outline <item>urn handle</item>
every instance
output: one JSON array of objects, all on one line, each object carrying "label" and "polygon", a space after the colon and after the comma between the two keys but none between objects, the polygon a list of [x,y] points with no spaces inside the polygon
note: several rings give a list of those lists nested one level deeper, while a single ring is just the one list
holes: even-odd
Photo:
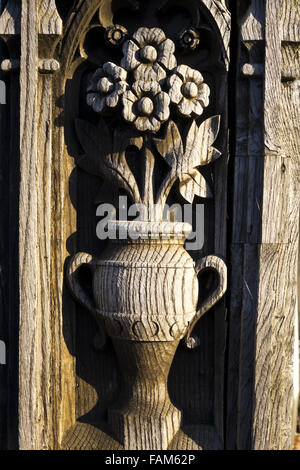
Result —
[{"label": "urn handle", "polygon": [[196,262],[195,269],[196,273],[199,274],[206,270],[213,270],[218,273],[219,280],[217,288],[214,291],[203,303],[198,310],[194,318],[191,322],[189,326],[188,331],[186,335],[183,340],[185,346],[189,349],[196,349],[199,345],[199,339],[196,335],[192,335],[193,330],[195,326],[201,317],[217,303],[223,296],[226,290],[227,286],[227,269],[226,265],[222,259],[216,256],[211,255],[206,257],[202,258]]},{"label": "urn handle", "polygon": [[69,288],[74,298],[83,306],[92,313],[99,327],[99,333],[96,337],[94,342],[97,349],[101,349],[105,346],[106,342],[106,336],[104,330],[96,313],[96,306],[93,298],[83,287],[80,281],[79,272],[80,267],[85,266],[89,266],[92,270],[96,264],[96,259],[92,255],[82,252],[80,252],[72,256],[67,266],[66,276]]}]

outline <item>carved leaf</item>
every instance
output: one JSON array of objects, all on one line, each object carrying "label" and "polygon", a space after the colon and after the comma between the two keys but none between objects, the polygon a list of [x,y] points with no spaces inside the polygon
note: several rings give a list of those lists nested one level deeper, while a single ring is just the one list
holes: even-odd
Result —
[{"label": "carved leaf", "polygon": [[180,192],[184,199],[190,203],[193,203],[194,197],[196,195],[203,198],[208,198],[213,197],[209,186],[205,179],[198,170],[194,170],[189,173],[185,173],[180,176],[179,181],[179,186]]},{"label": "carved leaf", "polygon": [[103,121],[101,119],[98,127],[97,127],[87,121],[80,119],[76,119],[75,122],[76,132],[80,143],[85,153],[85,154],[78,158],[77,163],[81,168],[90,173],[98,175],[102,175],[105,170],[104,165],[108,163],[111,151],[111,141],[109,132]]},{"label": "carved leaf", "polygon": [[140,195],[138,186],[135,178],[127,162],[125,157],[127,148],[130,146],[135,146],[139,150],[141,150],[143,146],[143,137],[136,132],[128,131],[127,132],[122,129],[116,129],[114,133],[113,146],[113,153],[111,159],[111,165],[110,169],[115,169],[115,177],[117,176],[119,182],[128,192],[136,203],[140,201]]},{"label": "carved leaf", "polygon": [[183,157],[183,145],[181,136],[177,126],[172,120],[168,124],[165,137],[164,139],[153,139],[157,149],[160,154],[166,161],[169,166],[173,168],[181,166],[181,161]]},{"label": "carved leaf", "polygon": [[187,172],[196,167],[206,165],[218,158],[222,154],[218,150],[212,147],[212,145],[218,136],[220,125],[220,116],[218,115],[207,119],[198,127],[194,120],[187,135],[186,145],[183,164],[182,165],[182,171]]},{"label": "carved leaf", "polygon": [[125,155],[126,148],[130,145],[134,145],[141,149],[143,144],[143,138],[139,135],[134,135],[122,132],[115,131],[113,140],[104,121],[101,118],[97,127],[85,120],[77,119],[75,123],[77,134],[81,145],[85,153],[78,158],[76,163],[83,169],[88,172],[97,175],[104,175],[113,181],[114,180],[129,193],[133,200],[139,203],[139,191],[134,177],[126,162]]}]

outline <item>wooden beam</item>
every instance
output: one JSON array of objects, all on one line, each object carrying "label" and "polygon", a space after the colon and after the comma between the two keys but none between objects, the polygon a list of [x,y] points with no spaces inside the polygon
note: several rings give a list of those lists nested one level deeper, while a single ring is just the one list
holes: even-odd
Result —
[{"label": "wooden beam", "polygon": [[36,183],[37,167],[37,73],[38,55],[37,19],[37,0],[22,1],[21,18],[21,48],[20,71],[20,194],[19,221],[19,281],[20,303],[19,347],[19,445],[21,449],[35,449],[36,427],[38,418],[37,399],[38,379],[37,370],[39,366],[39,359],[37,355],[37,324],[39,320],[38,309],[38,289],[37,216],[37,187]]},{"label": "wooden beam", "polygon": [[[293,44],[297,39],[295,22],[300,22],[291,3],[283,0],[254,0],[241,26],[241,38],[247,47],[248,56],[242,46],[239,52],[239,68],[247,78],[238,78],[237,103],[249,103],[249,119],[245,119],[244,107],[238,108],[235,163],[234,216],[233,227],[231,297],[229,337],[228,424],[228,447],[240,449],[291,449],[294,431],[294,364],[296,295],[299,206],[299,108],[293,99],[293,75],[299,59],[285,44],[288,37]],[[237,408],[231,400],[237,400]]]}]

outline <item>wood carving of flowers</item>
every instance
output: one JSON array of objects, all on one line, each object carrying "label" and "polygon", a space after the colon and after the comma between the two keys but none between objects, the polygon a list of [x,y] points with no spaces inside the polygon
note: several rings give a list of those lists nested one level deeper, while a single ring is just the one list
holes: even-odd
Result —
[{"label": "wood carving of flowers", "polygon": [[123,95],[123,116],[126,121],[130,122],[134,122],[135,127],[140,131],[158,132],[162,123],[168,120],[170,113],[169,104],[170,106],[170,99],[167,93],[163,92],[159,84],[154,81],[136,81],[133,85],[131,90],[126,91]]},{"label": "wood carving of flowers", "polygon": [[120,67],[110,62],[106,62],[103,66],[96,70],[92,77],[91,82],[88,88],[87,103],[92,107],[95,112],[99,113],[103,112],[107,108],[116,108],[119,102],[120,97],[129,87],[126,81],[127,77],[127,71]]},{"label": "wood carving of flowers", "polygon": [[124,56],[121,63],[122,67],[129,71],[134,71],[134,80],[155,81],[159,81],[166,77],[166,70],[171,70],[178,65],[174,54],[175,50],[175,46],[172,40],[167,39],[163,31],[158,28],[154,28],[150,29],[145,27],[141,27],[135,32],[132,39],[125,42],[123,46],[123,50]]},{"label": "wood carving of flowers", "polygon": [[180,65],[173,71],[174,73],[168,78],[169,92],[170,100],[177,105],[178,110],[182,115],[187,117],[196,116],[200,116],[203,112],[204,108],[209,105],[209,100],[210,90],[208,85],[204,83],[203,77],[200,72],[185,65]]}]

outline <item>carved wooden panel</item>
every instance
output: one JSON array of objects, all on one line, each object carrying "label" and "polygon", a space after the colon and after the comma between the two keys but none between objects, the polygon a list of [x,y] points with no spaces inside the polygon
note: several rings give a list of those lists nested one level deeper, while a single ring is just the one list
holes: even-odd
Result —
[{"label": "carved wooden panel", "polygon": [[[120,392],[123,401],[129,392],[127,380],[121,379],[122,374],[127,376],[126,362],[133,362],[138,353],[144,358],[143,367],[157,374],[156,360],[173,350],[166,370],[163,374],[160,387],[165,386],[172,358],[187,326],[180,326],[174,315],[181,301],[179,297],[176,304],[170,299],[182,291],[193,303],[184,307],[186,312],[193,312],[197,297],[192,256],[196,259],[209,255],[226,256],[226,190],[227,106],[226,79],[229,65],[228,48],[230,16],[222,2],[176,2],[145,4],[138,2],[119,3],[101,2],[88,2],[80,8],[69,28],[62,44],[61,71],[56,80],[62,88],[67,77],[64,104],[64,137],[69,155],[73,158],[76,169],[70,179],[70,196],[77,212],[76,243],[70,253],[87,252],[72,259],[69,272],[71,287],[78,300],[92,310],[112,312],[123,309],[125,300],[116,302],[122,282],[131,294],[125,302],[134,316],[127,334],[127,322],[116,313],[114,326],[97,313],[93,324],[85,309],[79,308],[76,318],[76,345],[72,352],[76,356],[78,385],[76,414],[79,422],[65,434],[63,442],[65,447],[150,448],[223,448],[223,405],[225,321],[224,303],[206,315],[195,328],[196,336],[189,339],[187,344],[200,346],[193,352],[185,351],[182,345],[178,347],[168,380],[168,390],[174,411],[169,411],[171,422],[163,410],[152,408],[153,422],[149,424],[150,415],[130,414],[130,403],[122,404],[129,414],[125,421],[114,410],[116,398]],[[180,268],[180,245],[156,244],[153,229],[167,235],[171,227],[162,221],[164,204],[191,202],[195,201],[205,205],[205,243],[200,251],[192,251],[186,261],[184,279],[172,278],[172,267]],[[140,235],[152,239],[150,246],[103,248],[95,233],[97,204],[118,201],[118,196],[128,194],[130,203],[143,204],[142,224],[137,224]],[[221,287],[224,269],[221,260],[208,258],[198,265],[200,271],[208,267],[221,271],[221,278],[206,274],[201,275],[200,304],[207,300],[199,314],[199,318],[219,299],[225,289]],[[160,274],[156,274],[156,281],[137,276],[127,285],[127,270],[138,269],[165,269],[169,276],[160,287]],[[87,298],[83,279],[88,279],[88,271],[77,271],[83,263],[95,265],[94,285],[102,279],[102,296],[94,289],[92,297]],[[103,341],[103,334],[113,337],[118,363],[110,340],[104,352],[93,350],[93,329],[100,324],[100,335],[96,339],[98,347]],[[149,341],[148,351],[128,351],[122,342],[143,341]],[[145,304],[137,303],[134,291],[144,288]],[[118,266],[106,280],[104,265],[116,264],[118,259]],[[181,286],[183,281],[191,285],[191,294]],[[112,279],[119,278],[117,291],[113,290]],[[163,297],[171,309],[164,313]],[[143,397],[143,386],[139,383],[139,392]],[[117,230],[130,230],[124,223],[122,227]],[[190,282],[187,266],[192,268]],[[161,398],[165,410],[168,402]],[[156,213],[152,209],[153,203],[157,205]],[[162,292],[156,295],[155,287]]]},{"label": "carved wooden panel", "polygon": [[[147,2],[134,0],[9,0],[0,3],[1,77],[6,84],[7,105],[0,105],[1,150],[0,171],[0,325],[7,348],[8,368],[1,370],[0,433],[2,447],[28,449],[94,448],[109,449],[289,449],[294,431],[296,270],[299,206],[299,9],[297,0],[170,0]],[[128,207],[139,205],[142,220],[125,220],[122,206],[112,215],[108,229],[122,240],[99,240],[98,233],[104,222],[103,204],[117,204],[127,196]],[[198,205],[204,207],[204,244],[194,249],[187,236],[198,229]],[[185,204],[189,207],[189,220],[176,220]],[[226,296],[226,265],[230,270]]]}]

